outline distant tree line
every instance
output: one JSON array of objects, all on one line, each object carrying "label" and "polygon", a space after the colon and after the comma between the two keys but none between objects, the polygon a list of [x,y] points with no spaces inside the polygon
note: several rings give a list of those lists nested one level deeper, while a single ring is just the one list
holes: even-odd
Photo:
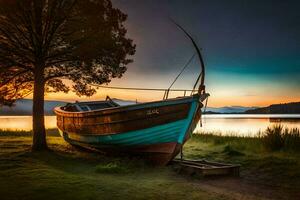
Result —
[{"label": "distant tree line", "polygon": [[251,110],[245,111],[246,114],[300,114],[300,102],[292,102],[294,103],[278,104],[274,104],[267,107],[259,108]]}]

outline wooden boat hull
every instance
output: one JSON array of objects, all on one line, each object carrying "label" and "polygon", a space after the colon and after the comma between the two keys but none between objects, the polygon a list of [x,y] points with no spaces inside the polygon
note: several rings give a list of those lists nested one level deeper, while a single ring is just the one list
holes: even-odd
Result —
[{"label": "wooden boat hull", "polygon": [[77,112],[71,113],[56,109],[57,119],[57,124],[61,134],[66,141],[74,145],[91,147],[101,149],[99,150],[114,154],[124,153],[136,156],[140,156],[150,161],[155,164],[164,165],[174,158],[179,152],[181,147],[188,138],[194,129],[200,118],[200,110],[202,106],[198,94],[190,97],[179,98],[161,101],[120,107],[88,112]]}]

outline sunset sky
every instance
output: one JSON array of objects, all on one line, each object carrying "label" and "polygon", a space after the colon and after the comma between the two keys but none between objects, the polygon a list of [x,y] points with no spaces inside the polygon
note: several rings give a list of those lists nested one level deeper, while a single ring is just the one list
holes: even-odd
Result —
[{"label": "sunset sky", "polygon": [[[111,82],[109,86],[136,87],[168,88],[171,83],[182,67],[195,51],[191,43],[185,36],[168,18],[173,19],[183,26],[195,39],[202,49],[207,71],[206,82],[207,90],[211,95],[208,105],[217,107],[234,105],[249,106],[264,106],[275,103],[282,103],[300,100],[300,1],[275,1],[231,0],[227,1],[219,0],[202,1],[198,0],[113,0],[113,5],[129,15],[126,24],[128,31],[128,37],[132,38],[137,46],[137,52],[133,58],[134,62],[129,65],[127,71],[122,78]],[[160,100],[164,93],[138,92],[132,92],[116,90],[99,89],[98,93],[90,98],[80,98],[71,93],[67,94],[47,94],[46,99],[57,100],[93,100],[100,99],[108,94],[113,97],[141,101]],[[174,86],[176,88],[191,89],[200,70],[199,61],[196,58]]]}]

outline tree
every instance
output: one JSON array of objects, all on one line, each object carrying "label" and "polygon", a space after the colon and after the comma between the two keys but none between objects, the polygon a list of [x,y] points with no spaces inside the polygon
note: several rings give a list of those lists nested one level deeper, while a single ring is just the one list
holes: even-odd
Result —
[{"label": "tree", "polygon": [[[133,61],[127,57],[135,53],[135,46],[132,40],[126,37],[126,30],[123,24],[127,16],[118,9],[113,8],[110,0],[0,0],[0,105],[12,105],[14,101],[33,93],[33,150],[40,150],[47,149],[46,137],[44,123],[44,92],[68,92],[72,90],[78,95],[92,96],[96,91],[90,84],[100,84],[109,83],[112,78],[120,78],[126,70],[126,65]],[[65,84],[65,80],[71,80],[71,84]]]}]

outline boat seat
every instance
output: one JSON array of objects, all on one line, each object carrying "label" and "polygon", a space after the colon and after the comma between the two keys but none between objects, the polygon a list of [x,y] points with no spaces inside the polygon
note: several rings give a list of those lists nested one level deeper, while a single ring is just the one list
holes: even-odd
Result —
[{"label": "boat seat", "polygon": [[107,96],[105,101],[86,102],[81,102],[69,103],[63,108],[65,111],[74,112],[82,112],[91,111],[95,110],[108,108],[115,107],[119,107],[120,105],[114,101],[108,96]]},{"label": "boat seat", "polygon": [[92,110],[88,105],[75,103],[75,105],[77,109],[77,110],[82,112],[83,111],[91,111]]},{"label": "boat seat", "polygon": [[71,112],[78,112],[79,111],[75,105],[70,103],[67,104],[67,105],[63,107],[63,110]]}]

